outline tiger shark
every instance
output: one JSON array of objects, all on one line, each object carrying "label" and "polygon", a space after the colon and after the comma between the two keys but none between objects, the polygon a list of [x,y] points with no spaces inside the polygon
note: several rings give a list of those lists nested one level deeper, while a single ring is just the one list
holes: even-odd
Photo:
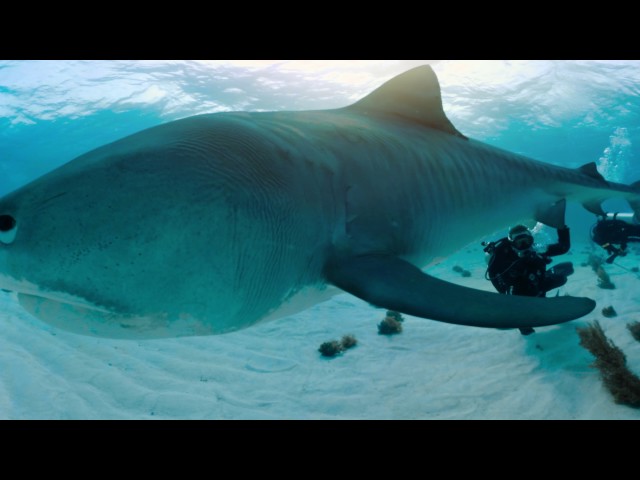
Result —
[{"label": "tiger shark", "polygon": [[501,295],[441,281],[422,270],[474,241],[517,222],[533,220],[558,228],[565,224],[565,201],[581,202],[591,213],[602,214],[601,202],[610,197],[625,198],[640,217],[640,186],[607,182],[591,163],[575,170],[544,163],[467,138],[454,127],[444,113],[438,79],[429,65],[412,69],[392,79],[352,105],[332,110],[273,112],[229,112],[195,116],[149,128],[86,153],[0,199],[0,288],[16,292],[20,304],[35,317],[61,328],[80,334],[118,338],[154,338],[218,334],[248,327],[260,321],[291,315],[345,291],[376,306],[423,318],[467,326],[505,329],[548,326],[580,318],[596,308],[593,299],[568,296],[541,298]]}]

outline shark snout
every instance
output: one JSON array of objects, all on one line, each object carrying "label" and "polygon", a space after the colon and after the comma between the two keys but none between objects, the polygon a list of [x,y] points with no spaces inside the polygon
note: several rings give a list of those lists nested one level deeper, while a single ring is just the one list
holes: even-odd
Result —
[{"label": "shark snout", "polygon": [[3,244],[8,245],[14,241],[17,229],[17,223],[14,217],[10,215],[4,214],[0,216],[0,247],[2,243]]}]

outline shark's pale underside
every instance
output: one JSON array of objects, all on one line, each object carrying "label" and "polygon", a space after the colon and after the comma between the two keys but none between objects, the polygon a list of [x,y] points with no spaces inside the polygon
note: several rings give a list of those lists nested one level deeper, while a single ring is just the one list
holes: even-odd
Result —
[{"label": "shark's pale underside", "polygon": [[430,66],[422,66],[395,77],[355,104],[337,110],[254,113],[241,112],[200,115],[153,127],[89,152],[0,199],[0,288],[17,292],[20,303],[37,318],[76,333],[123,338],[150,338],[223,333],[247,327],[259,321],[294,313],[326,299],[342,289],[377,306],[425,318],[463,325],[494,328],[536,327],[565,322],[588,314],[596,305],[591,299],[566,296],[539,298],[511,296],[467,288],[436,279],[420,269],[497,230],[531,218],[554,227],[563,226],[565,200],[578,201],[594,213],[602,213],[600,202],[609,197],[626,197],[638,216],[640,210],[639,187],[607,182],[591,163],[575,170],[542,163],[464,137],[444,115],[437,78]]}]

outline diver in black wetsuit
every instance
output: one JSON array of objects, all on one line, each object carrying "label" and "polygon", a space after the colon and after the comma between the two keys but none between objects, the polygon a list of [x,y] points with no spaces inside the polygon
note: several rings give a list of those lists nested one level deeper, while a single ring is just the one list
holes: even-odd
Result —
[{"label": "diver in black wetsuit", "polygon": [[[510,229],[508,236],[495,242],[483,243],[485,247],[484,251],[489,255],[488,266],[485,276],[494,286],[499,293],[504,294],[545,297],[548,291],[561,286],[567,282],[567,277],[574,272],[572,262],[560,263],[547,271],[546,266],[553,261],[549,257],[561,255],[567,252],[570,247],[570,237],[569,228],[565,226],[557,230],[558,234],[558,243],[549,245],[544,253],[538,253],[533,248],[533,236],[529,229],[521,224]],[[534,334],[534,328],[524,327],[519,330],[524,335]]]},{"label": "diver in black wetsuit", "polygon": [[635,242],[640,242],[640,223],[638,223],[633,213],[612,213],[603,217],[599,217],[597,222],[592,228],[591,233],[591,237],[593,241],[604,248],[610,256],[605,262],[612,263],[617,256],[626,256],[628,243]]}]

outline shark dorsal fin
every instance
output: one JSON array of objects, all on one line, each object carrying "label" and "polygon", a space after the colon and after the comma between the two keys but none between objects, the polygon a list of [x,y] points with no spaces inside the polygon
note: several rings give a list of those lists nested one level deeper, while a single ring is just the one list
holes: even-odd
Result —
[{"label": "shark dorsal fin", "polygon": [[412,69],[393,78],[385,83],[368,95],[347,108],[365,113],[389,114],[399,116],[438,130],[466,139],[453,125],[446,116],[443,109],[439,83],[434,71],[429,64]]}]

